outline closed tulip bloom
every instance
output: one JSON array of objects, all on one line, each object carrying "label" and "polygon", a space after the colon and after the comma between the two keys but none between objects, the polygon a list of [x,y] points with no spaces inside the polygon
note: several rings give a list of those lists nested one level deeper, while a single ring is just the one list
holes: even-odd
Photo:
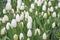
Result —
[{"label": "closed tulip bloom", "polygon": [[51,6],[52,4],[50,0],[48,3],[48,6]]},{"label": "closed tulip bloom", "polygon": [[32,12],[34,10],[30,8],[29,11]]},{"label": "closed tulip bloom", "polygon": [[32,36],[32,31],[29,29],[27,33],[27,36],[30,37]]},{"label": "closed tulip bloom", "polygon": [[12,8],[11,4],[9,3],[7,3],[5,9],[7,10],[11,10]]},{"label": "closed tulip bloom", "polygon": [[30,40],[30,38],[27,38],[27,40]]},{"label": "closed tulip bloom", "polygon": [[38,1],[39,0],[34,0],[34,3],[37,3]]},{"label": "closed tulip bloom", "polygon": [[23,20],[24,18],[24,12],[22,12],[22,14],[20,16],[20,20]]},{"label": "closed tulip bloom", "polygon": [[17,20],[13,19],[12,18],[11,25],[10,24],[11,28],[15,28],[17,25],[16,21]]},{"label": "closed tulip bloom", "polygon": [[2,23],[5,23],[6,22],[3,16],[2,21]]},{"label": "closed tulip bloom", "polygon": [[25,18],[27,19],[29,15],[28,11],[26,12],[25,13]]},{"label": "closed tulip bloom", "polygon": [[3,15],[5,16],[2,18],[2,23],[4,23],[9,20],[8,16],[7,15]]},{"label": "closed tulip bloom", "polygon": [[53,12],[52,15],[52,17],[56,17],[56,12]]},{"label": "closed tulip bloom", "polygon": [[5,27],[1,29],[1,35],[3,35],[7,32],[6,31]]},{"label": "closed tulip bloom", "polygon": [[41,6],[42,2],[42,0],[38,0],[37,2],[37,6]]},{"label": "closed tulip bloom", "polygon": [[60,9],[60,2],[58,2],[58,6]]},{"label": "closed tulip bloom", "polygon": [[16,16],[16,22],[20,22],[20,17],[18,13]]},{"label": "closed tulip bloom", "polygon": [[20,9],[22,2],[22,0],[17,0],[17,9]]},{"label": "closed tulip bloom", "polygon": [[31,22],[32,24],[32,17],[30,16],[28,16],[28,22]]},{"label": "closed tulip bloom", "polygon": [[3,14],[6,14],[6,10],[4,8],[3,10]]},{"label": "closed tulip bloom", "polygon": [[8,21],[9,19],[7,15],[3,15],[5,16],[3,17],[5,21]]},{"label": "closed tulip bloom", "polygon": [[23,33],[20,33],[19,39],[22,40],[24,39],[24,37]]},{"label": "closed tulip bloom", "polygon": [[43,5],[42,8],[43,11],[46,11],[46,5]]},{"label": "closed tulip bloom", "polygon": [[36,4],[32,3],[31,5],[31,9],[34,9],[34,5]]},{"label": "closed tulip bloom", "polygon": [[9,30],[10,29],[10,25],[9,21],[6,25],[6,29]]},{"label": "closed tulip bloom", "polygon": [[14,40],[18,40],[18,35],[16,34],[13,36]]},{"label": "closed tulip bloom", "polygon": [[51,6],[49,9],[50,12],[53,12],[54,10],[53,6],[52,8]]},{"label": "closed tulip bloom", "polygon": [[7,0],[7,3],[11,3],[11,0]]},{"label": "closed tulip bloom", "polygon": [[27,24],[27,29],[31,29],[32,28],[32,24],[33,23],[29,22]]},{"label": "closed tulip bloom", "polygon": [[34,36],[35,35],[37,35],[37,32],[39,36],[40,34],[40,29],[38,28],[36,29],[35,30]]},{"label": "closed tulip bloom", "polygon": [[14,13],[14,9],[10,9],[12,10],[12,13]]},{"label": "closed tulip bloom", "polygon": [[46,40],[47,38],[47,36],[45,32],[43,35],[43,40]]},{"label": "closed tulip bloom", "polygon": [[44,13],[43,18],[47,18],[47,13]]},{"label": "closed tulip bloom", "polygon": [[52,28],[55,28],[56,25],[54,21],[52,24]]}]

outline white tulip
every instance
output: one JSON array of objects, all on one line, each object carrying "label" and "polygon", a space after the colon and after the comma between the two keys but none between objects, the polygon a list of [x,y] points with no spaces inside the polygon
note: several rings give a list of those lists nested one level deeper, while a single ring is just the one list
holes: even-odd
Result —
[{"label": "white tulip", "polygon": [[30,38],[27,38],[27,40],[30,40]]},{"label": "white tulip", "polygon": [[14,9],[12,9],[12,13],[14,13]]},{"label": "white tulip", "polygon": [[38,1],[39,0],[34,0],[34,3],[37,3]]},{"label": "white tulip", "polygon": [[52,28],[55,28],[56,25],[54,21],[52,24]]},{"label": "white tulip", "polygon": [[51,6],[52,4],[50,0],[48,3],[48,6]]},{"label": "white tulip", "polygon": [[6,29],[9,30],[10,29],[10,25],[9,21],[6,25]]},{"label": "white tulip", "polygon": [[7,15],[3,15],[5,16],[3,17],[5,21],[8,21],[9,19]]},{"label": "white tulip", "polygon": [[47,1],[46,2],[45,0],[44,5],[47,5]]},{"label": "white tulip", "polygon": [[19,39],[22,40],[24,39],[24,37],[23,33],[20,33]]},{"label": "white tulip", "polygon": [[5,27],[1,29],[1,35],[3,35],[7,32],[6,31]]},{"label": "white tulip", "polygon": [[27,36],[30,37],[32,36],[32,31],[29,29],[27,33]]},{"label": "white tulip", "polygon": [[20,9],[22,2],[22,0],[17,0],[17,9]]},{"label": "white tulip", "polygon": [[25,18],[27,19],[29,15],[28,11],[26,12],[25,13]]},{"label": "white tulip", "polygon": [[12,8],[11,3],[7,3],[5,9],[7,10],[11,10]]},{"label": "white tulip", "polygon": [[3,14],[6,14],[6,10],[4,8],[3,10]]},{"label": "white tulip", "polygon": [[56,12],[53,12],[52,15],[52,17],[56,17]]},{"label": "white tulip", "polygon": [[38,15],[38,12],[36,10],[35,15]]},{"label": "white tulip", "polygon": [[34,10],[30,8],[29,11],[32,12]]},{"label": "white tulip", "polygon": [[47,13],[44,13],[43,18],[47,18]]},{"label": "white tulip", "polygon": [[22,12],[22,14],[20,16],[20,20],[23,20],[24,18],[24,12]]},{"label": "white tulip", "polygon": [[3,16],[2,21],[2,23],[5,23],[6,22]]},{"label": "white tulip", "polygon": [[24,10],[24,7],[23,4],[20,8],[20,10]]},{"label": "white tulip", "polygon": [[32,3],[31,5],[31,9],[34,9],[34,5],[36,4]]},{"label": "white tulip", "polygon": [[42,2],[43,1],[39,0],[37,2],[37,6],[41,6]]},{"label": "white tulip", "polygon": [[46,5],[43,5],[42,8],[43,11],[46,11]]},{"label": "white tulip", "polygon": [[11,0],[7,0],[7,3],[11,3]]},{"label": "white tulip", "polygon": [[18,40],[18,35],[16,34],[13,36],[14,40]]},{"label": "white tulip", "polygon": [[15,28],[17,25],[16,21],[17,20],[13,19],[12,18],[11,25],[10,24],[11,28]]},{"label": "white tulip", "polygon": [[37,32],[40,36],[40,29],[38,28],[36,29],[35,30],[34,36],[35,35],[37,35]]},{"label": "white tulip", "polygon": [[47,38],[47,36],[45,32],[43,35],[43,40],[46,40]]},{"label": "white tulip", "polygon": [[20,17],[18,13],[16,16],[16,22],[20,22]]},{"label": "white tulip", "polygon": [[58,2],[58,6],[60,9],[60,2]]},{"label": "white tulip", "polygon": [[3,15],[5,16],[2,18],[2,23],[4,23],[9,20],[8,16],[7,15]]},{"label": "white tulip", "polygon": [[51,12],[55,11],[54,10],[53,6],[52,8],[51,6],[49,10],[51,11],[49,12]]},{"label": "white tulip", "polygon": [[32,24],[33,23],[29,22],[27,24],[27,29],[31,29],[32,28]]},{"label": "white tulip", "polygon": [[28,16],[28,22],[32,23],[32,17],[30,16]]}]

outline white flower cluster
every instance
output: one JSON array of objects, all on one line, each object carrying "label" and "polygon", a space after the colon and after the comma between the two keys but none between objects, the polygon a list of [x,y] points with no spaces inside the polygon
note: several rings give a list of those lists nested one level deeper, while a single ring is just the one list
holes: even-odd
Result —
[{"label": "white flower cluster", "polygon": [[[3,14],[6,14],[2,17],[4,18],[0,18],[0,22],[1,20],[3,24],[4,23],[8,22],[6,23],[8,24],[4,25],[6,26],[1,29],[1,35],[4,35],[6,32],[6,28],[8,31],[11,27],[12,29],[17,27],[17,23],[21,22],[21,20],[24,20],[24,18],[26,22],[27,20],[27,30],[28,28],[27,34],[27,38],[28,36],[27,40],[31,40],[30,39],[32,35],[32,26],[33,20],[31,16],[30,17],[29,12],[24,10],[25,9],[25,5],[23,1],[21,0],[17,0],[17,9],[16,7],[17,11],[17,13],[16,15],[14,9],[13,9],[11,4],[11,0],[7,0],[6,6],[3,10]],[[34,0],[34,3],[31,3],[29,10],[30,12],[34,12],[33,11],[35,8],[35,4],[38,4],[36,5],[40,7],[42,5],[42,6],[41,10],[42,8],[41,16],[45,19],[47,19],[48,17],[48,13],[46,13],[47,9],[47,1],[41,0]],[[52,18],[56,18],[57,16],[57,12],[53,9],[55,9],[60,8],[60,1],[58,0],[58,5],[55,6],[55,8],[52,6],[52,4],[51,0],[49,0],[48,3],[48,11],[51,12],[51,16]],[[16,17],[12,19],[10,23],[9,21],[9,18],[7,14],[6,16],[7,11],[9,11],[9,10],[13,11],[11,12],[14,13],[14,17]],[[34,34],[36,37],[37,33],[40,37],[41,31],[39,28],[36,28],[34,31]],[[24,34],[21,32],[19,36],[19,38],[20,40],[24,40]],[[44,32],[42,36],[43,40],[46,40],[47,38],[47,34]],[[16,34],[13,36],[14,40],[18,40],[18,35]],[[52,24],[52,28],[55,28],[56,24],[55,20]],[[19,13],[18,15],[19,10],[23,10],[25,11],[21,12],[20,16]],[[39,14],[38,13],[38,11],[36,9],[35,15]],[[48,19],[47,22],[49,23],[50,20]],[[58,17],[60,17],[60,15],[58,13]],[[23,22],[22,21],[22,26],[23,26]],[[41,4],[43,3],[43,5]]]}]

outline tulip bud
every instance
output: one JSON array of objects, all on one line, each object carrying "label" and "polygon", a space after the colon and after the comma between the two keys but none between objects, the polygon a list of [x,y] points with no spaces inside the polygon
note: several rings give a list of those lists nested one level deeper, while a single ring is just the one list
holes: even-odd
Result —
[{"label": "tulip bud", "polygon": [[56,25],[54,21],[52,24],[52,28],[54,28]]},{"label": "tulip bud", "polygon": [[7,32],[6,31],[5,27],[1,29],[1,35],[3,35]]},{"label": "tulip bud", "polygon": [[11,25],[10,25],[12,29],[14,26],[14,29],[17,25],[16,21],[17,20],[13,19],[12,18]]},{"label": "tulip bud", "polygon": [[32,23],[32,17],[30,16],[28,16],[28,22]]},{"label": "tulip bud", "polygon": [[6,25],[6,29],[9,30],[10,29],[10,25],[9,21]]},{"label": "tulip bud", "polygon": [[46,11],[46,5],[43,5],[42,8],[43,11]]},{"label": "tulip bud", "polygon": [[30,38],[27,38],[27,40],[30,40]]},{"label": "tulip bud", "polygon": [[14,9],[12,9],[12,13],[14,13]]},{"label": "tulip bud", "polygon": [[52,17],[56,17],[56,12],[53,12],[52,15]]},{"label": "tulip bud", "polygon": [[60,2],[58,2],[58,6],[60,9]]},{"label": "tulip bud", "polygon": [[13,40],[18,40],[18,35],[16,33],[13,38],[15,39]]},{"label": "tulip bud", "polygon": [[34,9],[34,4],[32,2],[31,7],[31,9]]},{"label": "tulip bud", "polygon": [[47,38],[47,36],[45,32],[43,35],[43,40],[46,40]]},{"label": "tulip bud", "polygon": [[48,3],[48,6],[51,6],[52,5],[50,0]]},{"label": "tulip bud", "polygon": [[18,13],[16,16],[16,22],[20,22],[20,17]]},{"label": "tulip bud", "polygon": [[30,37],[32,36],[32,31],[29,29],[27,33],[27,36]]},{"label": "tulip bud", "polygon": [[10,20],[9,19],[7,15],[4,15],[4,20],[6,21]]},{"label": "tulip bud", "polygon": [[28,11],[26,12],[25,13],[25,18],[27,19],[29,15]]},{"label": "tulip bud", "polygon": [[20,20],[23,20],[24,18],[24,13],[22,11],[22,14],[20,16]]},{"label": "tulip bud", "polygon": [[23,33],[20,33],[19,39],[22,40],[24,39],[24,37]]},{"label": "tulip bud", "polygon": [[34,35],[37,35],[37,32],[40,36],[40,29],[36,28],[38,29],[35,29],[35,31]]},{"label": "tulip bud", "polygon": [[7,10],[11,10],[12,8],[11,3],[7,3],[5,9]]},{"label": "tulip bud", "polygon": [[32,24],[33,23],[29,22],[27,24],[27,29],[31,29],[32,28]]},{"label": "tulip bud", "polygon": [[47,18],[47,13],[44,13],[43,18]]},{"label": "tulip bud", "polygon": [[3,10],[3,14],[6,14],[6,10],[4,8]]},{"label": "tulip bud", "polygon": [[49,12],[51,12],[55,11],[54,10],[53,6],[52,8],[51,6],[49,10],[51,11]]},{"label": "tulip bud", "polygon": [[29,11],[32,12],[33,11],[30,7]]}]

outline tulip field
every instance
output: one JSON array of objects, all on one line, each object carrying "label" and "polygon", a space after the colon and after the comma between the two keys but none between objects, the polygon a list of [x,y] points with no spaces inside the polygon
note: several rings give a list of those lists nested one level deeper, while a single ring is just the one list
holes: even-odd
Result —
[{"label": "tulip field", "polygon": [[60,0],[0,0],[0,40],[60,40]]}]

